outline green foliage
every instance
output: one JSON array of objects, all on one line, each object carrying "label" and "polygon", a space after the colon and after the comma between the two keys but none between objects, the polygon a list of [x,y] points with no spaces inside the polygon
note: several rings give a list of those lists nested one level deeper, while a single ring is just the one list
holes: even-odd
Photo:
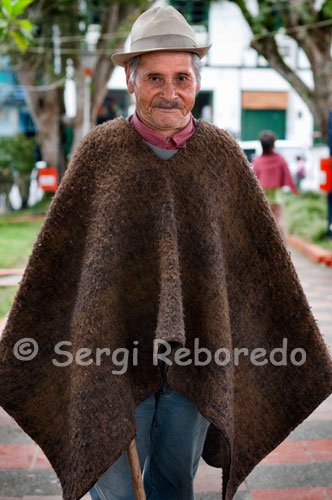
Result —
[{"label": "green foliage", "polygon": [[331,248],[331,242],[327,236],[327,202],[326,197],[323,193],[307,191],[298,196],[288,193],[285,197],[285,222],[286,230],[291,234],[297,235],[307,240],[327,248]]},{"label": "green foliage", "polygon": [[[129,4],[138,13],[148,7],[152,0],[87,0],[83,2],[79,0],[47,0],[47,2],[39,2],[32,0],[32,4],[20,21],[26,21],[33,18],[33,39],[29,45],[28,56],[36,68],[36,74],[40,76],[35,84],[49,84],[65,76],[66,61],[68,57],[72,58],[75,67],[79,66],[82,52],[87,51],[86,34],[91,24],[101,25],[101,35],[109,34],[111,23],[113,34],[108,40],[99,39],[99,46],[103,40],[101,50],[105,50],[105,57],[110,57],[114,48],[125,39],[135,19],[134,16],[124,15]],[[54,76],[54,26],[58,27],[61,38],[61,71]],[[3,50],[10,53],[11,65],[20,65],[23,61],[23,55],[17,50],[10,50],[9,46],[5,44]],[[110,14],[115,6],[117,6],[115,17],[119,14],[119,22],[110,23]],[[20,25],[21,29],[25,27]]]},{"label": "green foliage", "polygon": [[[317,12],[314,11],[310,3],[304,0],[301,2],[290,2],[282,0],[258,0],[258,6],[259,8],[256,16],[247,8],[248,2],[245,0],[228,0],[238,5],[252,30],[253,34],[263,34],[267,32],[272,32],[277,31],[281,28],[286,28],[291,27],[291,18],[294,13],[298,16],[301,24],[308,24],[317,21]],[[331,0],[327,0],[320,11],[324,12],[326,17],[331,16],[332,6]]]},{"label": "green foliage", "polygon": [[27,6],[34,2],[34,0],[2,0],[2,4],[0,10],[0,42],[2,46],[2,52],[7,50],[14,46],[19,48],[22,53],[25,53],[29,45],[33,41],[32,32],[33,24],[27,19],[17,19],[17,17],[23,14]]},{"label": "green foliage", "polygon": [[20,173],[30,173],[34,167],[34,151],[36,143],[34,138],[28,138],[23,134],[21,133],[11,137],[0,137],[0,173],[9,172],[13,178],[17,177]]},{"label": "green foliage", "polygon": [[332,1],[330,0],[326,0],[323,4],[321,10],[321,15],[327,19],[331,19],[332,17]]},{"label": "green foliage", "polygon": [[[324,196],[321,192],[311,191],[305,191],[301,192],[301,200],[314,200],[321,203]],[[322,206],[323,210],[327,211],[323,208]],[[324,206],[325,208],[325,203]],[[298,199],[297,197],[296,199]]]}]

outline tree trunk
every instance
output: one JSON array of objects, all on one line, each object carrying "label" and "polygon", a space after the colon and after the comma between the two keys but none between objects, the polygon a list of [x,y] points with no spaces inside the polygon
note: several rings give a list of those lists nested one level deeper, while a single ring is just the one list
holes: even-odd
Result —
[{"label": "tree trunk", "polygon": [[[84,105],[85,105],[84,98],[85,78],[83,68],[78,64],[75,68],[75,74],[74,79],[76,87],[76,115],[73,121],[73,128],[74,134],[73,143],[71,149],[70,155],[72,155],[77,148],[83,135],[83,127]],[[91,124],[92,127],[95,124]]]},{"label": "tree trunk", "polygon": [[[75,78],[77,97],[77,113],[75,118],[69,120],[65,119],[64,98],[64,85],[53,89],[38,90],[39,81],[42,80],[43,84],[50,79],[54,80],[53,67],[53,48],[43,51],[39,54],[30,53],[26,56],[18,55],[14,53],[10,55],[13,68],[25,91],[28,106],[37,130],[37,138],[42,154],[42,158],[50,165],[58,167],[61,175],[65,170],[68,162],[64,155],[63,146],[63,131],[64,123],[73,127],[74,137],[70,155],[75,151],[82,138],[84,109],[84,90],[85,78],[80,51],[82,47],[79,41],[73,41],[70,46],[76,51],[71,54],[75,70]],[[112,74],[114,67],[110,57],[113,51],[122,47],[135,17],[148,7],[151,0],[136,0],[132,2],[113,1],[107,0],[108,7],[103,9],[100,35],[113,35],[99,38],[96,49],[97,54],[92,79],[90,103],[91,107],[90,120],[91,128],[95,125],[99,107],[102,103],[107,91],[107,84]],[[62,36],[72,34],[72,26],[67,22],[68,18],[61,21],[57,19]],[[40,17],[42,24],[43,7],[49,15],[54,7],[47,8],[41,2],[42,9],[36,11]],[[67,51],[61,55],[62,69],[66,66]],[[48,24],[41,33],[47,33]],[[46,42],[40,45],[43,49],[47,46]]]},{"label": "tree trunk", "polygon": [[307,105],[312,114],[317,127],[320,132],[323,139],[328,142],[328,118],[329,112],[332,108],[332,94],[331,90],[332,72],[332,61],[330,56],[327,52],[326,57],[322,57],[322,53],[318,51],[310,39],[311,47],[311,51],[316,57],[316,65],[312,67],[313,73],[314,87],[310,88],[305,84],[292,68],[289,67],[280,56],[275,40],[271,38],[267,38],[262,41],[253,41],[251,45],[255,50],[266,58],[273,69],[286,79]]},{"label": "tree trunk", "polygon": [[51,90],[43,91],[35,90],[38,88],[32,90],[29,86],[37,86],[37,80],[34,67],[28,64],[23,63],[14,69],[24,89],[28,106],[32,116],[37,132],[37,138],[42,154],[43,159],[48,165],[58,167],[61,175],[65,171],[66,165],[66,161],[63,150],[62,129],[62,118],[64,111],[63,87],[59,87]]}]

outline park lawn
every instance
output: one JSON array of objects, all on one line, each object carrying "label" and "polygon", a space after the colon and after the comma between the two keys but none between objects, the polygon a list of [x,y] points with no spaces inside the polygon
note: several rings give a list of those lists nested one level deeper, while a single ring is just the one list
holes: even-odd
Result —
[{"label": "park lawn", "polygon": [[18,290],[18,285],[16,286],[0,287],[0,319],[4,317],[10,309],[11,306],[17,290]]},{"label": "park lawn", "polygon": [[331,251],[331,240],[327,235],[327,201],[325,193],[308,191],[298,196],[292,193],[284,193],[285,217],[285,226],[288,233],[294,235],[301,237],[307,241],[311,242],[318,245],[327,250]]},{"label": "park lawn", "polygon": [[0,268],[24,268],[26,264],[33,245],[36,239],[42,223],[42,221],[21,221],[23,222],[5,221],[0,218]]},{"label": "park lawn", "polygon": [[15,218],[23,216],[33,216],[46,215],[48,209],[53,197],[53,193],[44,193],[43,198],[39,202],[34,205],[27,208],[13,211],[0,215],[0,221],[11,221],[15,220]]},{"label": "park lawn", "polygon": [[[6,221],[2,216],[0,219],[0,269],[17,268],[25,268],[29,256],[40,229],[42,221],[20,222]],[[10,286],[8,287],[0,287],[0,319],[6,314],[10,308],[16,292],[19,286]]]},{"label": "park lawn", "polygon": [[[288,233],[296,235],[321,246],[327,250],[331,250],[331,240],[326,236],[327,226],[327,204],[326,197],[323,193],[309,192],[303,192],[301,196],[297,196],[292,193],[284,193],[285,215],[285,225]],[[43,221],[25,221],[21,222],[15,221],[13,215],[8,215],[0,216],[0,268],[25,268],[27,261]],[[0,318],[4,316],[10,308],[18,286],[13,286],[9,287],[0,287]],[[49,200],[42,202],[39,213],[44,213],[47,211]],[[19,215],[31,214],[31,209],[19,213]],[[36,215],[36,208],[34,212]]]}]

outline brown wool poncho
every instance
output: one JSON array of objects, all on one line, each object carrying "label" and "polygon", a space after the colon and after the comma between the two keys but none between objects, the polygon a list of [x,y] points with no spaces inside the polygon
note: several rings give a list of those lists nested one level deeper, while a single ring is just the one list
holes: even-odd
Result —
[{"label": "brown wool poncho", "polygon": [[[230,360],[228,364],[226,351],[206,366],[172,364],[168,369],[167,380],[171,387],[193,401],[201,413],[211,422],[202,455],[209,465],[223,468],[224,498],[230,500],[247,474],[331,393],[331,361],[269,207],[257,180],[240,148],[228,133],[202,120],[187,146],[167,161],[159,158],[122,117],[96,127],[82,140],[55,196],[33,249],[1,341],[1,402],[4,408],[44,451],[60,479],[65,500],[78,500],[128,446],[135,433],[134,408],[164,384],[160,369],[152,363],[153,339],[164,339],[194,351],[195,338],[213,354],[220,348],[228,349]],[[112,355],[103,355],[98,366],[95,354],[97,348],[126,348],[131,352],[137,347],[137,367],[130,353],[127,372],[120,375],[113,372],[120,369]],[[39,352],[31,361],[23,361],[12,355],[15,343],[26,336],[38,342]],[[92,351],[83,361],[93,360],[88,366],[75,362],[62,366],[71,354],[84,347]],[[269,362],[269,355],[273,349],[281,347],[287,338],[287,364]],[[264,356],[249,357],[255,348],[265,349],[267,363],[256,366],[250,361],[264,362]],[[297,348],[306,350],[306,362],[300,351],[295,356],[298,366],[290,361],[291,352]],[[237,363],[234,354],[237,348],[247,348],[248,355],[241,353]]]}]

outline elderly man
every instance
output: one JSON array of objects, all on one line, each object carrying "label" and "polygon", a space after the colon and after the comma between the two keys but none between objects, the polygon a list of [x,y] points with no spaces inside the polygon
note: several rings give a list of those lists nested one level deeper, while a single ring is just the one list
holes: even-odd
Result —
[{"label": "elderly man", "polygon": [[[134,53],[116,54],[111,57],[115,63],[125,67],[128,91],[135,94],[136,102],[136,113],[129,118],[130,125],[161,159],[168,160],[180,149],[186,147],[186,143],[195,132],[197,124],[191,112],[195,102],[196,95],[200,88],[201,57],[205,55],[209,47],[193,48],[178,47],[174,50],[160,50],[162,42],[165,46],[173,47],[174,42],[173,38],[157,42],[149,40],[157,46],[150,49],[144,49],[138,54],[137,47],[141,43],[143,48],[145,38],[155,38],[164,28],[173,30],[177,45],[187,37],[194,46],[194,33],[181,15],[173,7],[152,9],[141,15],[134,25],[132,31],[132,46],[136,47]],[[149,499],[167,500],[176,499],[190,500],[194,498],[193,489],[193,481],[202,452],[209,423],[200,413],[191,401],[175,391],[166,382],[160,389],[136,408],[136,441],[140,463],[144,474],[144,487]],[[90,492],[93,500],[130,500],[135,498],[127,455],[125,451],[120,458],[113,464],[97,482]],[[162,368],[166,373],[168,364],[163,363]]]},{"label": "elderly man", "polygon": [[140,16],[133,26],[130,53],[112,55],[115,63],[125,67],[128,90],[136,95],[136,112],[128,120],[120,117],[95,127],[81,142],[58,189],[35,244],[6,325],[0,347],[1,371],[1,401],[5,409],[45,452],[61,482],[64,500],[77,500],[89,491],[94,500],[133,500],[133,490],[125,451],[135,436],[148,500],[193,500],[193,480],[201,456],[213,467],[223,468],[223,498],[230,500],[249,472],[331,393],[331,361],[263,192],[238,144],[227,132],[191,115],[199,83],[199,61],[210,47],[197,47],[192,29],[178,12],[171,7],[151,9]]}]

